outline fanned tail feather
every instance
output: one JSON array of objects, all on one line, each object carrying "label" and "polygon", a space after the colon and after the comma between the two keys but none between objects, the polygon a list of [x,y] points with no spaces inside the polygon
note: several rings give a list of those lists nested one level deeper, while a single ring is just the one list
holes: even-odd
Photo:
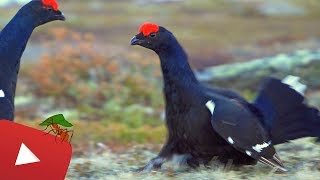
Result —
[{"label": "fanned tail feather", "polygon": [[264,125],[270,133],[272,140],[273,144],[280,144],[292,140],[305,137],[320,137],[320,121],[319,110],[315,108],[307,106],[304,102],[304,96],[303,96],[306,86],[298,82],[299,78],[293,76],[289,76],[282,81],[274,78],[267,78],[262,85],[258,96],[254,102],[253,105],[259,109],[263,116],[263,123]]}]

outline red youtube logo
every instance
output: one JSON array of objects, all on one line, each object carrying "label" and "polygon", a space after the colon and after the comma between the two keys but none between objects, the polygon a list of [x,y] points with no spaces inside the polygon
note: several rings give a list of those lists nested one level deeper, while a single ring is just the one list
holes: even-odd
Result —
[{"label": "red youtube logo", "polygon": [[62,180],[65,178],[70,162],[72,154],[71,144],[60,140],[60,138],[35,129],[9,121],[4,120],[0,120],[0,140],[1,144],[0,153],[0,179],[7,180]]}]

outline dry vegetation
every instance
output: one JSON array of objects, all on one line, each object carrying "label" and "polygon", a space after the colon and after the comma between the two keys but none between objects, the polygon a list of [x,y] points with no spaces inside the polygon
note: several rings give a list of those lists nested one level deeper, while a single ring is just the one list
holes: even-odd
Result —
[{"label": "dry vegetation", "polygon": [[[160,120],[163,105],[160,88],[159,77],[159,69],[158,64],[151,61],[139,61],[135,54],[121,54],[117,58],[107,57],[98,52],[94,51],[93,47],[95,40],[94,34],[86,33],[79,33],[63,28],[54,28],[50,30],[52,37],[49,37],[50,41],[44,44],[45,48],[51,49],[58,44],[64,44],[52,52],[43,55],[38,63],[30,65],[23,69],[21,73],[22,78],[20,91],[24,94],[31,92],[30,96],[46,101],[51,98],[52,100],[48,108],[57,109],[76,109],[76,116],[73,116],[77,128],[87,130],[78,132],[74,140],[74,144],[78,146],[82,144],[80,140],[84,137],[89,135],[93,141],[101,141],[108,143],[151,142],[158,142],[163,138],[156,133],[158,132],[163,134],[163,128],[158,128],[162,123]],[[25,107],[22,112],[16,112],[26,117],[31,117],[40,114],[46,113],[39,105],[37,108],[32,107],[29,112]],[[40,120],[42,116],[37,116],[32,119]],[[28,102],[34,105],[36,101]],[[69,42],[64,42],[67,37]]]}]

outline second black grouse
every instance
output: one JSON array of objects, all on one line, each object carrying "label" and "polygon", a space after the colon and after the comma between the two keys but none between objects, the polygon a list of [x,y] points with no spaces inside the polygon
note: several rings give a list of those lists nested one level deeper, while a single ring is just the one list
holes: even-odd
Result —
[{"label": "second black grouse", "polygon": [[196,168],[201,163],[205,164],[211,161],[214,156],[224,164],[231,160],[234,165],[242,165],[255,164],[259,161],[281,171],[287,171],[275,150],[274,145],[287,142],[294,139],[305,137],[320,137],[320,122],[319,111],[304,104],[303,86],[293,87],[299,84],[293,76],[284,81],[273,78],[268,78],[264,81],[256,99],[252,104],[248,102],[238,94],[228,90],[207,87],[199,83],[189,65],[187,54],[171,32],[163,27],[150,23],[146,23],[141,26],[137,35],[132,38],[131,45],[139,45],[152,50],[159,56],[164,80],[164,92],[166,107],[166,124],[168,131],[167,141],[158,155],[140,170],[147,171],[160,168],[164,162],[174,159],[180,159],[184,163]]}]

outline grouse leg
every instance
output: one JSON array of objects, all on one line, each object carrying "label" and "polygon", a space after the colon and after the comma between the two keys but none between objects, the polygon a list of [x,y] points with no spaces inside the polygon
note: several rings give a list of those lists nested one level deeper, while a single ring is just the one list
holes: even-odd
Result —
[{"label": "grouse leg", "polygon": [[173,143],[166,143],[162,148],[162,149],[158,155],[158,156],[150,160],[145,166],[138,169],[137,171],[140,172],[149,172],[153,170],[157,170],[161,169],[162,165],[166,162],[170,160],[170,159],[174,153],[173,152],[173,147],[174,147]]}]

